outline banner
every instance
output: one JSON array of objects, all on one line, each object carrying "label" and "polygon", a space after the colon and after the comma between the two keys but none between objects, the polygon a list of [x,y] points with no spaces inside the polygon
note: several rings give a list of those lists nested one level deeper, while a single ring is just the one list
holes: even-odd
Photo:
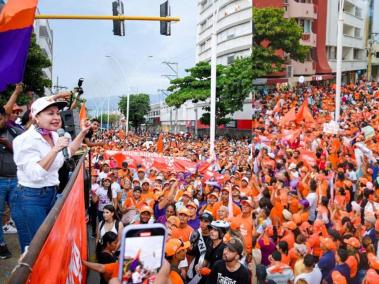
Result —
[{"label": "banner", "polygon": [[85,217],[84,194],[83,190],[84,186],[83,167],[82,167],[65,202],[47,239],[46,240],[29,276],[27,283],[43,284],[58,283],[73,284],[86,283],[86,269],[82,263],[81,259],[87,259],[87,237]]},{"label": "banner", "polygon": [[339,124],[334,121],[332,121],[328,123],[324,123],[323,126],[323,132],[329,134],[338,134],[339,130]]},{"label": "banner", "polygon": [[106,151],[107,158],[113,159],[117,162],[117,166],[121,168],[123,160],[127,162],[129,167],[135,169],[139,163],[143,168],[147,169],[155,168],[161,171],[168,171],[177,173],[181,172],[193,174],[197,172],[203,175],[206,179],[213,178],[219,180],[223,179],[223,176],[217,172],[213,172],[213,163],[207,162],[201,162],[197,164],[184,157],[180,157],[162,156],[161,154],[148,152],[138,151],[110,151]]}]

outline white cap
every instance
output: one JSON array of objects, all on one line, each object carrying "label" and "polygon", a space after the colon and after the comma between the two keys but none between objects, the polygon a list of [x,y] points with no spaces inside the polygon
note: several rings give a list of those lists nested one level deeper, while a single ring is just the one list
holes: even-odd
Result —
[{"label": "white cap", "polygon": [[60,109],[63,109],[66,105],[67,107],[67,102],[63,101],[55,101],[48,97],[40,97],[42,98],[38,98],[36,101],[35,100],[31,106],[31,113],[34,118],[38,113],[51,106],[56,106]]},{"label": "white cap", "polygon": [[373,189],[373,183],[371,182],[367,182],[366,184],[366,188],[371,189]]}]

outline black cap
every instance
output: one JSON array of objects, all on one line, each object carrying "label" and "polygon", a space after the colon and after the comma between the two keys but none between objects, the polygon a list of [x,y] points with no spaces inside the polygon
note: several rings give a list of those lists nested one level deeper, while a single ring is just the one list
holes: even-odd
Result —
[{"label": "black cap", "polygon": [[200,220],[203,220],[210,223],[213,221],[213,217],[210,213],[206,212],[204,213],[200,216]]},{"label": "black cap", "polygon": [[135,186],[133,190],[134,191],[138,191],[142,192],[142,190],[140,186]]},{"label": "black cap", "polygon": [[123,163],[122,161],[122,166],[124,167],[128,167],[128,163],[124,161]]}]

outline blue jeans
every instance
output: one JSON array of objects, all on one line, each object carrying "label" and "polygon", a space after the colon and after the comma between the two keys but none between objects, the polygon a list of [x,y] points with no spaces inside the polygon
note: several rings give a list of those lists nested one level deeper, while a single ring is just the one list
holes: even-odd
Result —
[{"label": "blue jeans", "polygon": [[56,199],[56,187],[52,186],[51,187],[35,188],[26,187],[18,185],[10,197],[10,203],[12,219],[14,220],[18,233],[21,250],[24,253],[25,247],[29,245],[40,226],[43,222],[54,204]]},{"label": "blue jeans", "polygon": [[3,231],[2,226],[3,228],[3,217],[5,209],[5,203],[9,203],[11,192],[15,190],[17,186],[17,178],[12,178],[0,177],[0,226],[1,224],[0,233],[0,245],[5,244],[4,240]]}]

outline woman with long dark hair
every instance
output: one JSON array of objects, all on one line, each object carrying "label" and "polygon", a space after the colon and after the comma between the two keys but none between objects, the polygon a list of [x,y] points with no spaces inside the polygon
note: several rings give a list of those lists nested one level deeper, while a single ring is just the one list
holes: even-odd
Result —
[{"label": "woman with long dark hair", "polygon": [[103,221],[99,222],[96,243],[99,244],[99,242],[106,233],[111,231],[118,235],[118,241],[117,248],[119,247],[121,239],[122,230],[124,226],[123,225],[121,221],[119,221],[115,208],[113,205],[105,205],[103,211]]}]

